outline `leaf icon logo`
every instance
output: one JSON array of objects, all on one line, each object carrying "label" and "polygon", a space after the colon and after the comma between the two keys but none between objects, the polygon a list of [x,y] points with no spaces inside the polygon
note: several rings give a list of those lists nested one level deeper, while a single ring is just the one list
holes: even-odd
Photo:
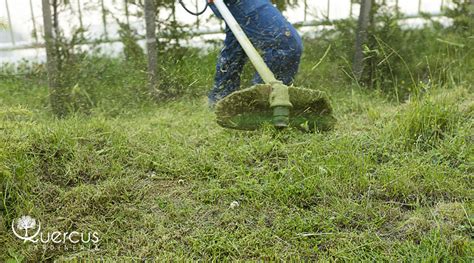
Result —
[{"label": "leaf icon logo", "polygon": [[20,235],[15,229],[15,220],[12,221],[12,230],[15,235],[16,236],[21,239],[25,241],[23,242],[30,241],[34,243],[35,243],[39,240],[32,240],[40,233],[41,227],[41,225],[38,221],[38,227],[36,232],[31,236],[28,235],[28,230],[37,228],[36,227],[36,220],[33,218],[29,216],[23,216],[16,220],[16,227],[18,230],[22,230],[24,231],[24,235]]},{"label": "leaf icon logo", "polygon": [[29,216],[22,216],[17,222],[17,228],[20,229],[25,230],[25,235],[27,235],[28,231],[28,229],[32,229],[35,228],[36,224],[36,220],[33,218]]}]

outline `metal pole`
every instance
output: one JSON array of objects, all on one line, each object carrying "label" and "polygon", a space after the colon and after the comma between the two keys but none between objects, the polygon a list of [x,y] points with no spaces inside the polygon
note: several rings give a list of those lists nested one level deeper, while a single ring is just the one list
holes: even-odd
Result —
[{"label": "metal pole", "polygon": [[10,12],[9,9],[8,0],[5,0],[5,3],[7,15],[9,25],[10,33],[10,34],[12,45],[16,45],[14,35],[13,28],[11,20]]},{"label": "metal pole", "polygon": [[32,0],[29,1],[31,17],[33,25],[33,32],[36,44],[37,42],[38,44],[38,38],[36,25],[34,13],[33,8]]},{"label": "metal pole", "polygon": [[421,6],[422,0],[419,0],[418,3],[418,14],[422,13],[421,12]]}]

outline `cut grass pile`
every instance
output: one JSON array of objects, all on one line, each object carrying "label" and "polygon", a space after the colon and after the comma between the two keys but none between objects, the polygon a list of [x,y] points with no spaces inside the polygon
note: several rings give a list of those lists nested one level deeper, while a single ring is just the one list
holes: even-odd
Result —
[{"label": "cut grass pile", "polygon": [[[185,99],[143,109],[139,112],[113,118],[97,114],[90,116],[77,115],[63,120],[57,120],[23,106],[2,106],[0,110],[0,188],[2,199],[0,210],[0,261],[15,259],[33,261],[52,259],[60,260],[103,258],[107,260],[176,259],[344,259],[356,261],[400,260],[405,261],[471,261],[473,252],[473,158],[473,96],[469,89],[458,88],[433,90],[423,96],[400,105],[387,102],[382,95],[354,88],[351,92],[336,89],[332,95],[338,123],[334,131],[326,133],[305,134],[295,130],[275,131],[270,127],[254,132],[229,131],[218,127],[203,101]],[[23,243],[11,234],[10,223],[21,215],[30,215],[40,220],[46,231],[98,231],[100,235],[99,250],[74,246],[69,248]]]}]

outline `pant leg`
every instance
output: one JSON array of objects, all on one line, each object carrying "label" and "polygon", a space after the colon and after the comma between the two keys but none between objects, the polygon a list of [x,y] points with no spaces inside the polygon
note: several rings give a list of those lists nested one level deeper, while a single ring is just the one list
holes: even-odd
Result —
[{"label": "pant leg", "polygon": [[230,29],[226,29],[226,37],[224,42],[224,46],[219,56],[216,68],[216,72],[213,89],[211,91],[208,97],[211,104],[214,103],[232,93],[240,88],[240,77],[244,66],[248,58],[247,57],[244,51],[233,34]]},{"label": "pant leg", "polygon": [[[256,10],[252,17],[253,23],[246,24],[244,29],[248,34],[252,41],[263,53],[264,60],[277,79],[281,81],[286,85],[291,85],[298,71],[303,50],[302,40],[297,31],[273,5],[266,5]],[[255,84],[263,82],[261,78],[257,73],[253,80]]]},{"label": "pant leg", "polygon": [[[271,49],[264,50],[264,54],[263,57],[265,62],[270,69],[274,74],[276,79],[282,81],[285,85],[289,85],[293,84],[294,79],[298,71],[302,52],[296,51],[278,50],[270,48]],[[253,79],[253,84],[260,84],[264,82],[258,73],[256,73]]]}]

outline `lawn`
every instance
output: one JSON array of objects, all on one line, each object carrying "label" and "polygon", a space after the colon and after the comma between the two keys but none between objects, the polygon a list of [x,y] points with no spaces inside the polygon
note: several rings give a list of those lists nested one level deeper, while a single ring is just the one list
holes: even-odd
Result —
[{"label": "lawn", "polygon": [[[144,76],[139,70],[123,75],[124,62],[114,59],[87,60],[95,67],[83,71],[93,89],[79,81],[74,90],[85,104],[94,105],[86,112],[79,111],[63,119],[53,118],[48,103],[48,93],[42,66],[27,69],[25,73],[3,75],[0,84],[0,238],[0,261],[36,261],[45,260],[70,261],[101,259],[106,261],[223,260],[420,261],[430,262],[445,261],[469,262],[473,260],[473,126],[474,100],[471,77],[450,64],[453,76],[445,82],[403,84],[412,87],[406,96],[395,96],[383,89],[371,89],[358,85],[344,73],[344,62],[334,48],[320,66],[314,67],[329,45],[313,49],[309,42],[297,84],[326,91],[331,100],[338,123],[333,131],[321,133],[304,133],[291,129],[278,131],[269,126],[253,132],[226,130],[216,125],[214,113],[208,109],[204,93],[211,84],[215,54],[203,55],[193,54],[200,59],[185,59],[169,75],[182,75],[177,79],[166,79],[170,87],[179,81],[185,91],[175,99],[157,103],[143,98]],[[97,246],[73,244],[44,245],[20,241],[11,231],[12,220],[28,214],[40,221],[44,231],[81,232],[96,231],[101,239]],[[460,63],[468,69],[473,57],[462,56]],[[461,52],[473,53],[467,45]],[[95,72],[94,78],[87,75],[87,70]]]}]

